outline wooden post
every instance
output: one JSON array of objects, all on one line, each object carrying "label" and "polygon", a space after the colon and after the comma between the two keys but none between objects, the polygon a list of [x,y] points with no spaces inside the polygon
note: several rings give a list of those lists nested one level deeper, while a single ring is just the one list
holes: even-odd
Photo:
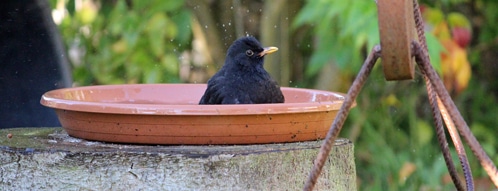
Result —
[{"label": "wooden post", "polygon": [[[4,190],[139,190],[301,190],[322,142],[318,141],[278,144],[242,145],[220,146],[216,145],[198,146],[173,146],[116,144],[88,141],[71,137],[66,134],[62,128],[18,128],[0,130],[0,187]],[[335,144],[332,153],[316,186],[317,190],[356,190],[356,174],[354,160],[353,144],[349,140],[343,139],[338,139]]]}]

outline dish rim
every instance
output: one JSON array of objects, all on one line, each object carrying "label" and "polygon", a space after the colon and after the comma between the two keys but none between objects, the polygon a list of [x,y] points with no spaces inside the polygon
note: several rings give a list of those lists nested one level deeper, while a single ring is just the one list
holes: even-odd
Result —
[{"label": "dish rim", "polygon": [[294,103],[258,104],[211,105],[185,104],[154,104],[132,103],[124,103],[102,102],[74,100],[59,98],[56,96],[68,91],[95,90],[118,88],[128,88],[139,87],[146,88],[152,86],[164,88],[174,88],[174,86],[190,86],[193,88],[200,88],[197,86],[206,86],[206,84],[120,84],[118,85],[100,85],[88,86],[65,88],[48,91],[42,95],[40,102],[44,106],[56,109],[86,112],[114,114],[149,115],[250,115],[273,114],[301,113],[330,111],[335,110],[339,110],[345,98],[345,94],[341,93],[320,90],[301,88],[285,87],[281,87],[283,92],[292,91],[310,92],[316,94],[327,96],[335,97],[336,99],[332,101],[322,101]]}]

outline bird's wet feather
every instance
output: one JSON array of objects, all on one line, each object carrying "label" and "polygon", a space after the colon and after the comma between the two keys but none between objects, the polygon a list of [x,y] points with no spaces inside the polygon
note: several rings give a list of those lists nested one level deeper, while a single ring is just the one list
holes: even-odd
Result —
[{"label": "bird's wet feather", "polygon": [[263,67],[264,56],[279,50],[275,47],[263,48],[259,42],[254,37],[244,37],[235,41],[229,48],[224,66],[208,81],[208,86],[199,103],[200,104],[249,104],[272,103],[284,103],[284,97],[278,84]]}]

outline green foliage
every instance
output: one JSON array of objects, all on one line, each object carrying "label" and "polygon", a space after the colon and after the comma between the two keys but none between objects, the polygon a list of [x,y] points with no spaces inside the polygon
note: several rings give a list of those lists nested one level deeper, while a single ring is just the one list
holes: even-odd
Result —
[{"label": "green foliage", "polygon": [[478,1],[478,7],[480,12],[481,10],[485,19],[485,23],[482,28],[483,31],[479,37],[479,41],[482,42],[488,42],[493,41],[498,33],[498,22],[498,14],[496,14],[496,7],[498,7],[498,1],[490,0],[482,0]]},{"label": "green foliage", "polygon": [[318,40],[315,51],[312,56],[306,72],[308,76],[316,75],[319,70],[326,64],[332,61],[338,65],[340,69],[353,71],[357,71],[361,65],[362,61],[361,51],[365,45],[369,49],[379,42],[378,37],[378,30],[376,16],[376,7],[374,1],[351,1],[329,0],[322,0],[318,1],[308,1],[298,15],[293,24],[294,28],[307,24],[314,26],[314,33]]},{"label": "green foliage", "polygon": [[445,52],[445,49],[437,39],[432,33],[426,33],[426,40],[429,51],[429,55],[431,63],[434,68],[440,75],[442,74],[441,63],[441,58],[440,54],[441,52]]},{"label": "green foliage", "polygon": [[191,31],[190,27],[191,13],[183,7],[185,1],[163,1],[159,0],[149,1],[136,0],[132,1],[119,0],[115,2],[107,1],[100,2],[100,9],[95,8],[98,6],[85,5],[79,10],[75,10],[73,1],[69,1],[66,6],[70,14],[59,26],[62,32],[69,51],[77,54],[76,58],[72,57],[74,79],[79,85],[100,84],[147,83],[179,82],[179,54],[189,46],[191,37]]},{"label": "green foliage", "polygon": [[[351,127],[360,126],[361,130],[358,137],[354,139],[357,159],[357,173],[362,182],[360,186],[361,190],[417,190],[423,187],[434,189],[451,188],[452,184],[442,185],[441,179],[447,171],[435,139],[435,132],[431,119],[430,108],[424,95],[425,89],[423,81],[420,76],[413,82],[384,82],[381,68],[376,68],[357,100],[359,105],[352,112],[345,126],[341,136],[349,136],[352,132]],[[415,171],[405,176],[400,176],[405,164],[415,164]]]},{"label": "green foliage", "polygon": [[[309,65],[307,66],[306,75],[311,76],[316,75],[325,64],[334,63],[342,70],[352,73],[356,73],[363,63],[365,51],[370,51],[372,47],[380,42],[377,15],[377,9],[375,1],[355,1],[323,0],[315,1],[309,0],[299,13],[293,23],[293,29],[306,24],[313,26],[314,34],[317,39],[316,47],[311,57]],[[426,34],[428,39],[429,53],[434,66],[437,71],[441,73],[440,58],[439,53],[443,50],[442,46],[435,38],[432,34]]]},{"label": "green foliage", "polygon": [[[435,137],[435,131],[424,82],[419,74],[414,81],[396,82],[385,82],[381,68],[376,67],[357,99],[358,107],[352,110],[340,136],[351,138],[355,143],[357,171],[361,190],[449,190],[454,189],[453,183],[442,180],[448,180],[449,176],[439,147]],[[294,29],[304,25],[311,26],[315,40],[314,51],[306,69],[308,77],[317,76],[325,64],[335,64],[339,70],[338,75],[356,74],[364,61],[366,52],[370,51],[373,46],[379,43],[379,35],[377,25],[377,9],[374,1],[308,0],[292,24]],[[462,113],[476,136],[492,159],[498,164],[497,141],[492,140],[493,129],[498,123],[496,116],[498,112],[496,108],[497,100],[490,92],[486,92],[486,85],[475,85],[481,83],[473,78],[468,90],[455,100]],[[442,73],[440,53],[445,49],[432,33],[426,33],[427,42],[432,63],[437,72]],[[490,41],[497,36],[498,25],[494,23],[484,27],[485,37],[478,37]],[[473,172],[476,177],[484,176],[485,172],[479,164],[467,149]],[[491,18],[498,18],[496,12],[491,11],[493,6],[482,5],[486,19]],[[405,164],[412,164],[417,168],[405,177],[401,176]],[[442,3],[454,5],[466,2],[458,0],[449,0]],[[490,4],[497,4],[492,0],[480,0],[479,3]],[[475,53],[475,60],[479,59],[479,53]],[[453,153],[454,161],[458,161],[457,156]],[[334,77],[339,80],[349,78]]]}]

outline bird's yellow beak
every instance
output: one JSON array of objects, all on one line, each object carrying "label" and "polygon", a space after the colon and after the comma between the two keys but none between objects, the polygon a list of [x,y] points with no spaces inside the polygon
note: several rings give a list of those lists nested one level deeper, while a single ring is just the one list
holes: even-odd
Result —
[{"label": "bird's yellow beak", "polygon": [[278,51],[278,48],[276,47],[265,47],[263,51],[258,55],[261,57],[262,57],[268,54],[274,53],[274,52]]}]

